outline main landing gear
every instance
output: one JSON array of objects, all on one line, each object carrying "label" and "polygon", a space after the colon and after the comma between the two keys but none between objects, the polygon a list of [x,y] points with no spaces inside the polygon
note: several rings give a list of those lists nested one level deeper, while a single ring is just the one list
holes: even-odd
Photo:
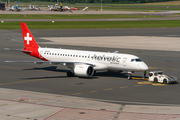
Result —
[{"label": "main landing gear", "polygon": [[96,74],[96,71],[94,71],[93,76]]},{"label": "main landing gear", "polygon": [[73,77],[74,75],[75,74],[71,71],[68,71],[67,74],[68,77]]}]

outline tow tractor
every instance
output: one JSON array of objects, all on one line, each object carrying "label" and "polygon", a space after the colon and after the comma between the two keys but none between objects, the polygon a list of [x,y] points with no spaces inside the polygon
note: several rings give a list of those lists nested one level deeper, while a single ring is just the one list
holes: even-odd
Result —
[{"label": "tow tractor", "polygon": [[171,83],[177,83],[177,77],[169,75],[165,75],[164,76],[163,71],[153,71],[149,72],[149,81],[156,83],[170,84]]}]

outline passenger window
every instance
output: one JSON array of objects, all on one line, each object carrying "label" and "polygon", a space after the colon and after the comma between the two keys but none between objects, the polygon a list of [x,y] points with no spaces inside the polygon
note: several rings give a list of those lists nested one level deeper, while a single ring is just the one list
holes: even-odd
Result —
[{"label": "passenger window", "polygon": [[86,56],[85,57],[86,59]]},{"label": "passenger window", "polygon": [[55,54],[56,56],[56,53]]},{"label": "passenger window", "polygon": [[48,56],[48,53],[47,54]]},{"label": "passenger window", "polygon": [[51,53],[50,54],[51,56]]},{"label": "passenger window", "polygon": [[75,57],[75,55],[72,56]]},{"label": "passenger window", "polygon": [[54,53],[51,54],[54,55]]}]

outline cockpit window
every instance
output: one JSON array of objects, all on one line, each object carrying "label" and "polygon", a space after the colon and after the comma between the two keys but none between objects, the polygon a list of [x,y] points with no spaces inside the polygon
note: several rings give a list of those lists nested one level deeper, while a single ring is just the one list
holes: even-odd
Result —
[{"label": "cockpit window", "polygon": [[136,59],[131,59],[131,62],[134,62],[135,60]]},{"label": "cockpit window", "polygon": [[131,62],[136,62],[134,61],[138,62],[142,62],[142,60],[140,59],[131,59]]},{"label": "cockpit window", "polygon": [[135,59],[137,63],[138,62],[142,62],[142,60],[140,59]]}]

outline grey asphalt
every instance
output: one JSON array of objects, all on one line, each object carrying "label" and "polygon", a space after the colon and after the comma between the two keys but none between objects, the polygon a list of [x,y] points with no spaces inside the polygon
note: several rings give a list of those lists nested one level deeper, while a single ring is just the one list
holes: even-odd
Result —
[{"label": "grey asphalt", "polygon": [[[33,32],[33,36],[36,37],[89,37],[96,36],[94,37],[101,36],[148,36],[165,37],[180,37],[180,32],[179,34],[180,28],[176,27],[178,28],[138,28],[116,29],[81,29],[71,30],[73,29],[68,30],[64,29],[50,30],[30,30]],[[11,30],[8,32],[12,32],[10,31],[17,33],[15,32],[21,33],[21,30]],[[10,38],[13,39],[13,36]],[[1,33],[1,29],[0,31]]]},{"label": "grey asphalt", "polygon": [[121,15],[119,14],[130,15],[172,15],[174,13],[180,13],[180,11],[158,11],[152,12],[155,10],[148,10],[144,12],[138,11],[99,11],[101,10],[97,11],[93,10],[81,11],[82,10],[76,11],[71,11],[73,12],[66,11],[62,12],[56,11],[45,11],[48,9],[44,9],[40,11],[25,11],[23,10],[19,12],[11,11],[5,10],[7,11],[0,11],[0,14],[24,14],[22,15],[31,14],[57,14],[55,15],[59,14],[57,15],[65,14],[69,15],[74,14],[107,14],[105,15],[112,14],[117,14]]},{"label": "grey asphalt", "polygon": [[[153,84],[140,80],[126,80],[127,74],[125,73],[120,74],[109,72],[98,72],[93,78],[66,77],[67,68],[63,66],[57,66],[45,64],[42,65],[17,63],[5,63],[2,61],[9,60],[37,60],[37,59],[19,52],[13,51],[7,51],[2,48],[22,48],[23,46],[21,31],[19,30],[0,30],[1,41],[0,48],[0,79],[0,88],[9,88],[13,89],[33,91],[66,95],[89,98],[97,99],[101,99],[105,101],[110,102],[121,104],[159,104],[163,105],[166,104],[170,104],[179,105],[180,103],[180,84],[165,85]],[[52,45],[48,45],[40,44],[40,46],[45,47],[60,47],[62,48],[99,51],[110,51],[112,52],[117,50],[123,53],[127,53],[136,55],[140,57],[150,68],[150,70],[164,70],[165,74],[170,74],[180,78],[179,72],[180,72],[179,58],[180,54],[179,52],[160,51],[146,50],[120,49],[93,47]],[[79,36],[107,36],[130,35],[163,36],[179,37],[178,32],[180,28],[160,28],[156,29],[119,29],[97,30],[32,30],[33,35],[37,41],[43,42],[43,40],[38,39],[38,37],[51,36],[57,36],[61,37],[66,36],[74,37]],[[133,76],[142,77],[143,73],[134,73]]]}]

